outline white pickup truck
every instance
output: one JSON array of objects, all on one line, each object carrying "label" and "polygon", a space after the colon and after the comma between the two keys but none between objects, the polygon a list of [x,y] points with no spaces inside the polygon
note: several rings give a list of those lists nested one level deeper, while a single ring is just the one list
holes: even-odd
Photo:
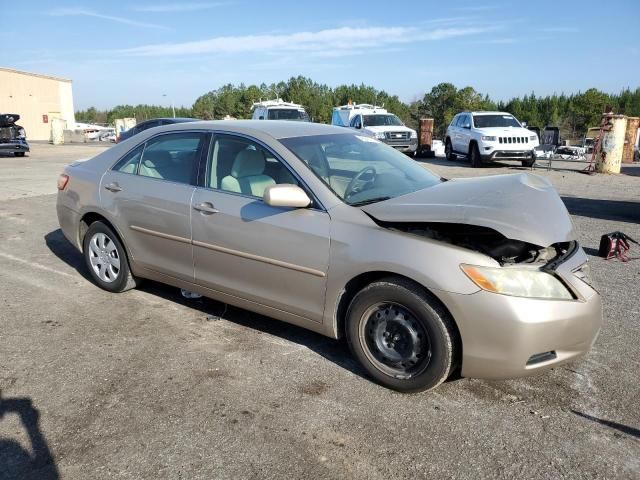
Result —
[{"label": "white pickup truck", "polygon": [[476,111],[478,112],[461,112],[456,115],[448,127],[445,139],[445,155],[450,160],[456,159],[458,155],[467,157],[474,168],[479,167],[485,162],[501,159],[521,160],[523,166],[531,166],[535,161],[534,149],[540,144],[537,134],[523,127],[513,115],[503,112]]}]

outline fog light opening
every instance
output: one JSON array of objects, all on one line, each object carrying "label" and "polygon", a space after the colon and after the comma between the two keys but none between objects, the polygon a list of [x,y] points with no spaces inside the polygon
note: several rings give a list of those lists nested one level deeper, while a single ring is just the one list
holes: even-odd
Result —
[{"label": "fog light opening", "polygon": [[536,365],[537,364],[556,359],[557,355],[555,351],[544,352],[535,354],[530,357],[527,362],[526,366]]}]

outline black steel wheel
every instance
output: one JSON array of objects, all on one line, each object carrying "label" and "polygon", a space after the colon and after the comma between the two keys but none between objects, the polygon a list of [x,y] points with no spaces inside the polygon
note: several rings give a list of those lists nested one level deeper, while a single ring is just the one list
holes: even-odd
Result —
[{"label": "black steel wheel", "polygon": [[352,352],[371,377],[383,386],[403,392],[417,392],[434,388],[444,381],[457,366],[460,340],[454,321],[439,301],[423,288],[406,279],[391,277],[371,284],[355,295],[348,309],[346,321],[346,335]]}]

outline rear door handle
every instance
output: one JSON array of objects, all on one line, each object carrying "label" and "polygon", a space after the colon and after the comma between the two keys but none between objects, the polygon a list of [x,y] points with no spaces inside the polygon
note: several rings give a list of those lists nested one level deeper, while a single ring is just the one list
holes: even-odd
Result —
[{"label": "rear door handle", "polygon": [[122,191],[122,188],[116,183],[112,183],[104,186],[105,189],[112,192],[118,192]]},{"label": "rear door handle", "polygon": [[213,205],[212,203],[208,202],[204,202],[193,206],[194,209],[206,215],[214,214],[219,212]]}]

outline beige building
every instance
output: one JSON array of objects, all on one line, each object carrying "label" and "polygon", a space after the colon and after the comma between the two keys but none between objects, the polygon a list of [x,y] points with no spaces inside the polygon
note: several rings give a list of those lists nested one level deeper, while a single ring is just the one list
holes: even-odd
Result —
[{"label": "beige building", "polygon": [[75,121],[71,80],[46,75],[31,73],[0,67],[0,113],[14,113],[20,115],[19,125],[26,129],[27,140],[49,140],[51,133],[51,122],[53,118],[61,118],[67,121],[67,125],[72,129]]}]

